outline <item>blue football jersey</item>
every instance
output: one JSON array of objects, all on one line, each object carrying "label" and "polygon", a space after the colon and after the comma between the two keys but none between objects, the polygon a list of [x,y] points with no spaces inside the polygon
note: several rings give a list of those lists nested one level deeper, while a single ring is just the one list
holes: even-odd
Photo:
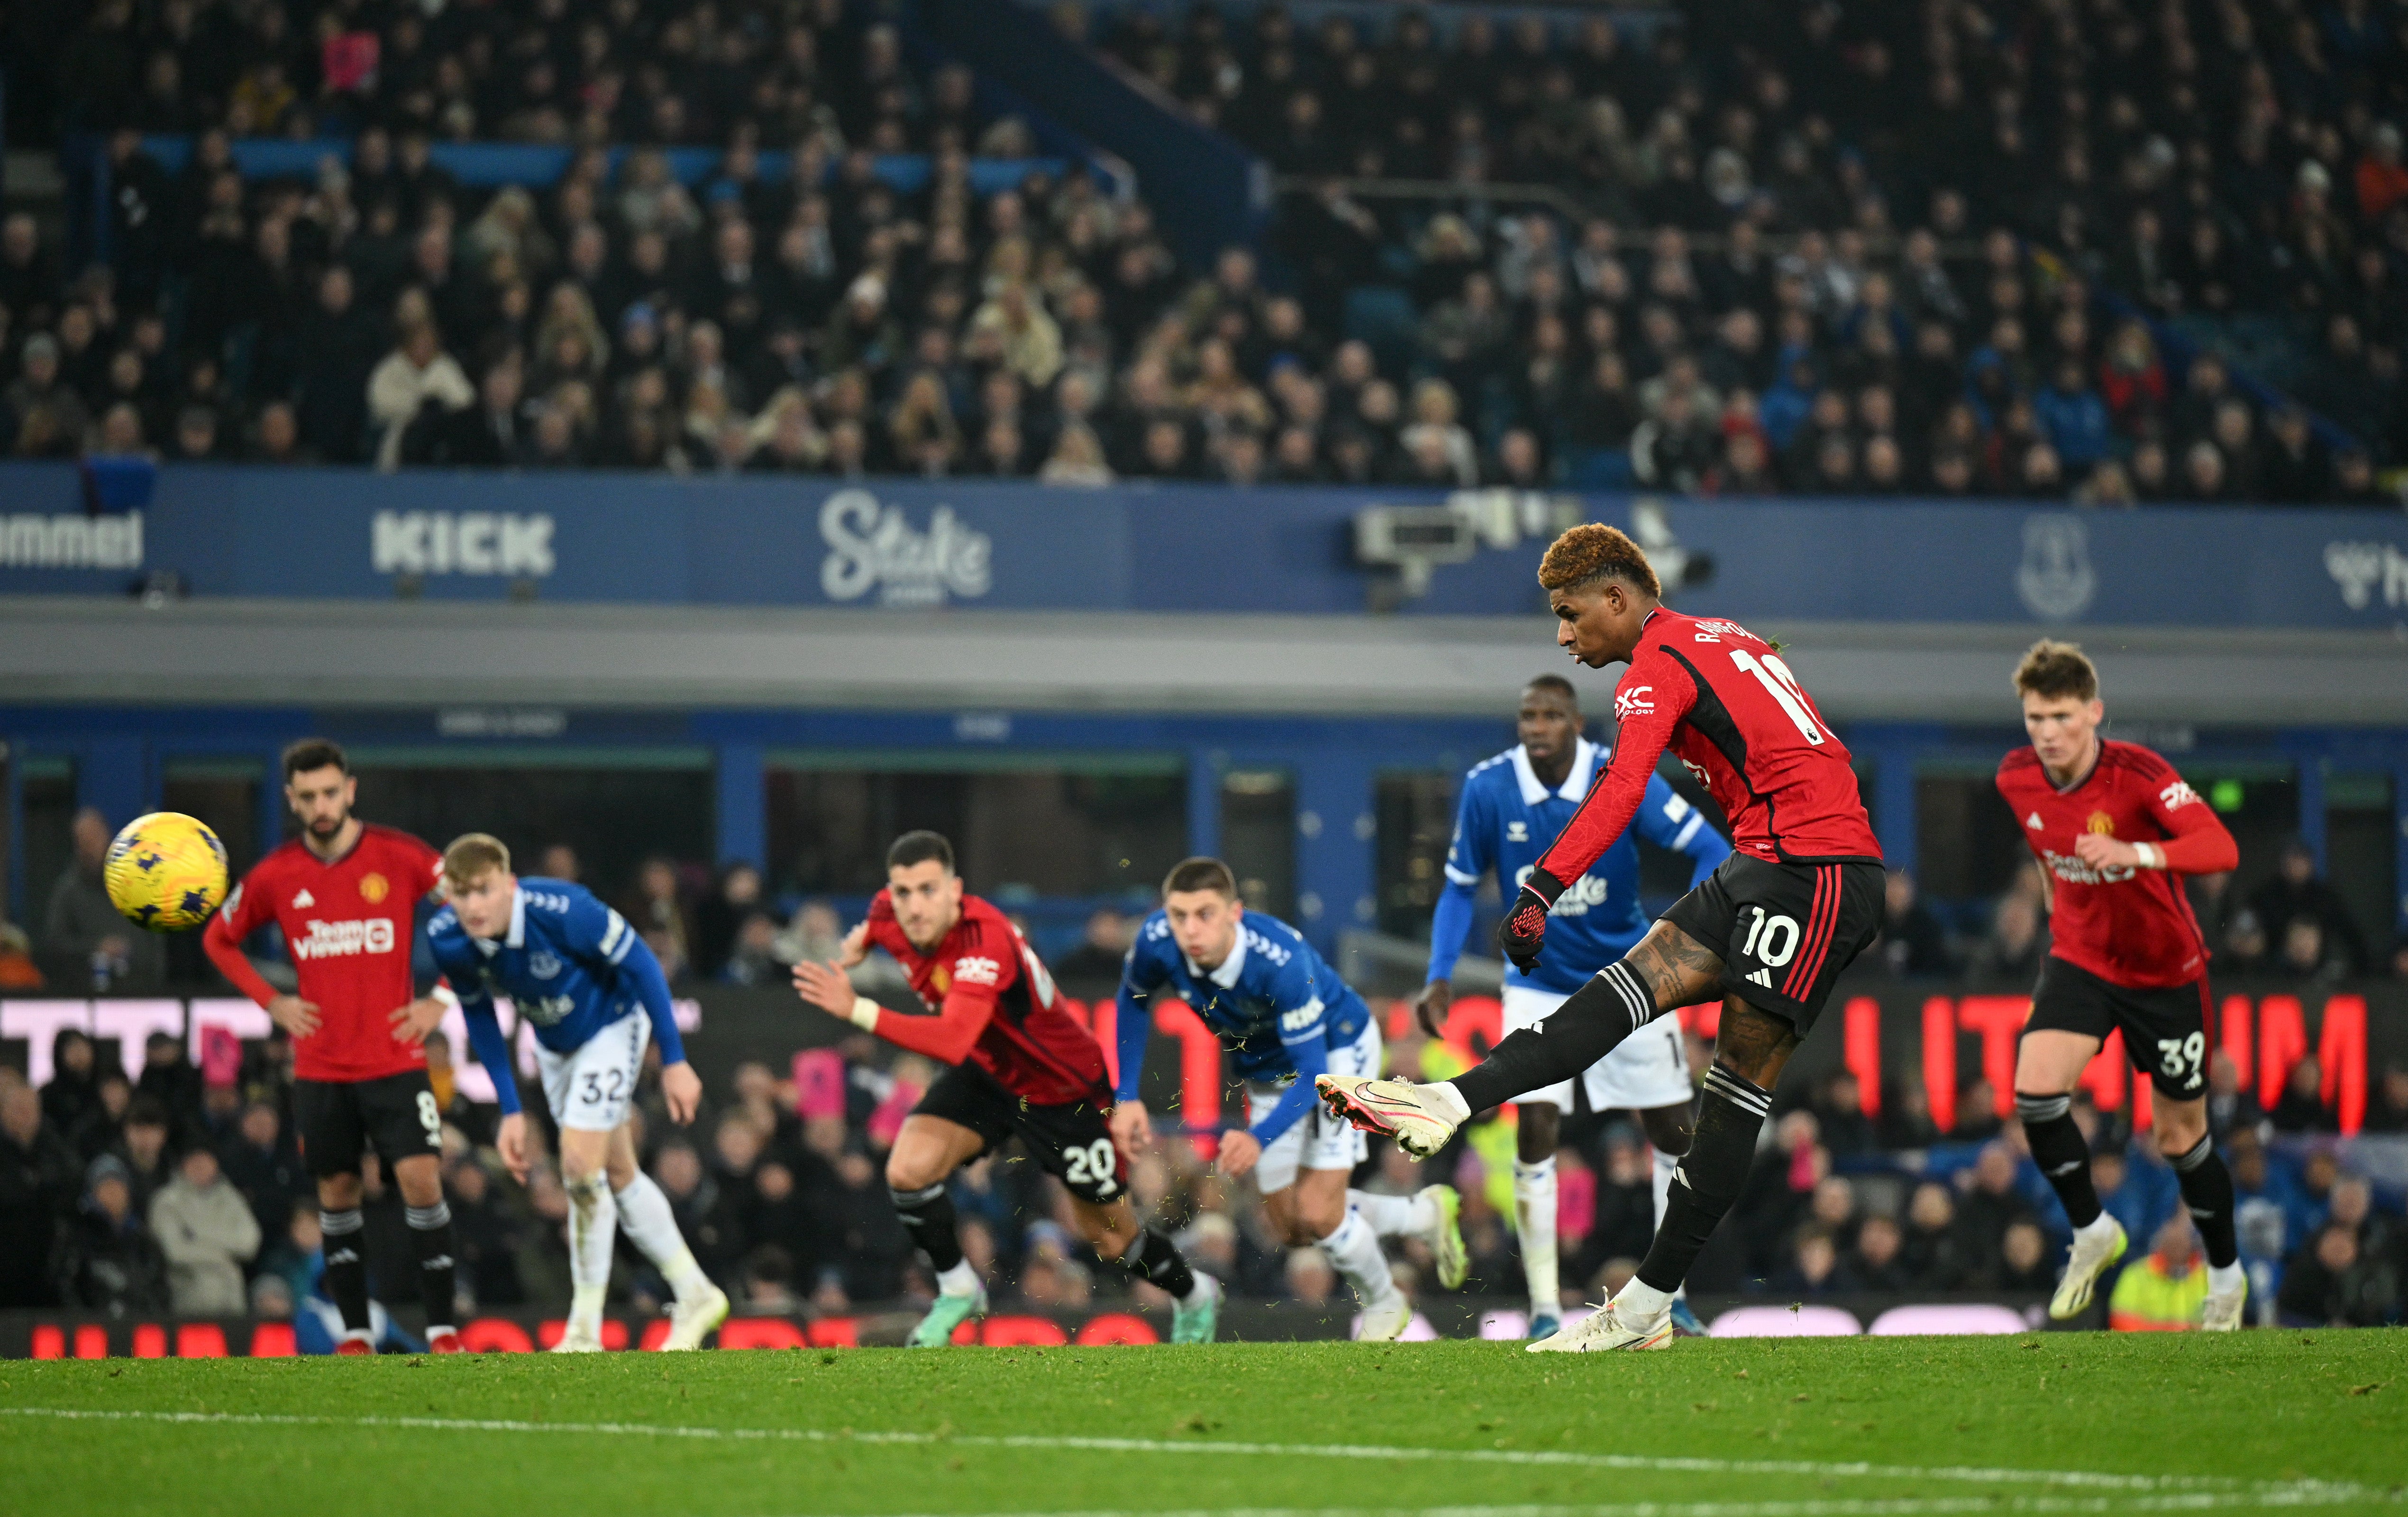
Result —
[{"label": "blue football jersey", "polygon": [[[1166,912],[1157,909],[1143,922],[1125,961],[1118,995],[1119,1099],[1134,1100],[1139,1093],[1151,997],[1163,992],[1185,1002],[1222,1038],[1241,1078],[1266,1081],[1326,1072],[1328,1049],[1352,1045],[1370,1021],[1370,1009],[1292,926],[1264,913],[1245,912],[1240,920],[1236,944],[1224,963],[1209,972],[1193,964],[1177,946]],[[1267,1144],[1287,1129],[1312,1102],[1308,1081],[1303,1080],[1254,1131]]]},{"label": "blue football jersey", "polygon": [[[446,905],[429,919],[425,934],[436,963],[458,996],[481,1062],[493,1063],[492,1047],[501,1046],[493,995],[508,995],[540,1044],[555,1052],[571,1052],[625,1017],[640,1012],[650,1017],[665,1065],[684,1058],[665,977],[654,954],[629,923],[580,884],[531,876],[520,879],[507,934],[499,940],[473,937],[461,923],[454,908]],[[505,1110],[515,1109],[513,1084],[494,1070]]]},{"label": "blue football jersey", "polygon": [[[1695,859],[1692,882],[1702,881],[1730,851],[1701,813],[1659,776],[1652,777],[1633,825],[1578,880],[1568,881],[1552,912],[1538,969],[1527,976],[1507,964],[1506,983],[1569,995],[1635,945],[1653,923],[1640,898],[1639,837]],[[1445,868],[1450,886],[1468,894],[1487,872],[1497,874],[1501,894],[1510,898],[1575,812],[1610,759],[1610,750],[1582,738],[1565,783],[1552,791],[1538,779],[1522,746],[1476,765],[1466,776]],[[1430,978],[1448,978],[1462,947],[1460,929],[1448,943],[1445,931],[1434,929]]]}]

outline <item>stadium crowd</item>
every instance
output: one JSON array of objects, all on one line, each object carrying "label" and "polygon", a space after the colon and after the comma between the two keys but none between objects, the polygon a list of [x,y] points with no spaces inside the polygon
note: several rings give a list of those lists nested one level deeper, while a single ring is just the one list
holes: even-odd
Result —
[{"label": "stadium crowd", "polygon": [[[1868,15],[1697,0],[1630,49],[1601,16],[1565,37],[1469,19],[1444,42],[1410,8],[1376,37],[1340,17],[1306,34],[1275,4],[1240,29],[1200,4],[1169,25],[1132,7],[1106,41],[1313,190],[1289,198],[1268,268],[1243,249],[1183,269],[1142,201],[1113,196],[1076,162],[982,195],[969,159],[1028,153],[1026,123],[982,117],[968,69],[915,69],[895,26],[839,0],[767,11],[623,1],[381,12],[104,0],[11,23],[61,27],[63,128],[107,135],[110,262],[70,270],[28,214],[0,222],[0,438],[18,457],[144,452],[172,459],[797,473],[1530,486],[1627,483],[1716,494],[2000,494],[2089,500],[2385,501],[2376,468],[2408,462],[2408,390],[2399,375],[2408,211],[2391,0],[2348,0],[2321,21],[2275,6],[2059,6],[2013,23],[1976,4]],[[2268,404],[2211,351],[2179,361],[2143,314],[2214,322],[2271,312],[2315,330],[2292,398]],[[577,147],[556,184],[471,192],[434,162],[431,143],[485,138]],[[353,149],[307,179],[245,179],[229,138],[344,134]],[[1365,172],[1455,181],[1435,208],[1363,198],[1337,176]],[[1478,187],[1525,179],[1558,187],[1545,209],[1505,214]],[[718,168],[686,185],[661,148],[724,145]],[[925,154],[926,182],[907,192],[881,178],[874,154]],[[1349,292],[1373,286],[1409,302],[1384,322],[1350,318]],[[191,160],[171,175],[143,147],[146,131],[192,135]]]}]

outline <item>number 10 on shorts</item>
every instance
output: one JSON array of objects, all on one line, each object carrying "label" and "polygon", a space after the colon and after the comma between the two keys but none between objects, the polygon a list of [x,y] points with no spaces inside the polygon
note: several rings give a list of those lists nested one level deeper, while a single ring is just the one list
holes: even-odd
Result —
[{"label": "number 10 on shorts", "polygon": [[1739,955],[1743,958],[1753,957],[1767,967],[1780,967],[1787,965],[1795,954],[1802,935],[1799,923],[1791,916],[1768,913],[1761,906],[1743,909],[1753,913],[1753,919]]}]

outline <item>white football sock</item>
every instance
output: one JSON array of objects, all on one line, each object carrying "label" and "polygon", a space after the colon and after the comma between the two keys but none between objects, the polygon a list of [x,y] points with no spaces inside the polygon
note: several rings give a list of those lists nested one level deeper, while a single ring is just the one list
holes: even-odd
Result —
[{"label": "white football sock", "polygon": [[1471,1113],[1467,1102],[1452,1081],[1418,1087],[1435,1095],[1441,1109],[1450,1119],[1458,1123],[1469,1121]]},{"label": "white football sock", "polygon": [[2076,1237],[2094,1238],[2103,1238],[2111,1235],[2118,1224],[2113,1215],[2102,1210],[2091,1223],[2075,1229]]},{"label": "white football sock", "polygon": [[1668,1311],[1673,1296],[1652,1286],[1634,1276],[1612,1300],[1626,1324],[1640,1324],[1651,1323]]},{"label": "white football sock", "polygon": [[570,1204],[568,1223],[574,1297],[568,1324],[570,1331],[598,1332],[603,1302],[609,1279],[616,1231],[617,1209],[605,1177],[600,1173],[567,1181],[565,1188]]},{"label": "white football sock", "polygon": [[977,1271],[966,1258],[949,1268],[938,1273],[937,1281],[941,1294],[953,1296],[974,1296],[982,1289],[982,1282]]},{"label": "white football sock", "polygon": [[694,1300],[707,1292],[710,1284],[681,1234],[666,1196],[650,1176],[638,1171],[629,1184],[614,1193],[619,1229],[659,1270],[681,1302]]},{"label": "white football sock", "polygon": [[1560,1316],[1561,1305],[1558,1273],[1558,1187],[1555,1159],[1550,1157],[1535,1165],[1516,1161],[1512,1174],[1516,1227],[1533,1315]]},{"label": "white football sock", "polygon": [[1212,1277],[1199,1270],[1191,1269],[1192,1286],[1186,1295],[1177,1298],[1181,1305],[1191,1308],[1197,1307],[1213,1298],[1219,1288],[1218,1283]]},{"label": "white football sock", "polygon": [[1359,1306],[1367,1308],[1388,1299],[1398,1293],[1376,1232],[1359,1214],[1350,1209],[1336,1230],[1318,1241],[1333,1267],[1355,1295]]},{"label": "white football sock", "polygon": [[2233,1264],[2220,1267],[2211,1265],[2208,1269],[2208,1279],[2211,1295],[2226,1295],[2243,1287],[2246,1278],[2243,1267],[2237,1261]]},{"label": "white football sock", "polygon": [[1379,1237],[1417,1237],[1436,1229],[1439,1211],[1434,1202],[1421,1196],[1398,1196],[1351,1190],[1347,1193],[1349,1205],[1362,1216]]}]

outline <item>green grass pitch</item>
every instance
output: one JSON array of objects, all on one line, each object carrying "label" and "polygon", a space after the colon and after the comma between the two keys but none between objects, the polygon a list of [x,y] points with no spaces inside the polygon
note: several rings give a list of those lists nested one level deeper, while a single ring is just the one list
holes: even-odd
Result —
[{"label": "green grass pitch", "polygon": [[496,1517],[707,1514],[1235,1513],[1437,1512],[1457,1517],[1919,1517],[1923,1513],[2408,1508],[2408,1337],[2397,1331],[2255,1332],[2214,1338],[2187,1335],[1686,1341],[1649,1355],[1529,1355],[1512,1344],[1230,1344],[1203,1348],[815,1350],[590,1356],[0,1363],[0,1512]]}]

